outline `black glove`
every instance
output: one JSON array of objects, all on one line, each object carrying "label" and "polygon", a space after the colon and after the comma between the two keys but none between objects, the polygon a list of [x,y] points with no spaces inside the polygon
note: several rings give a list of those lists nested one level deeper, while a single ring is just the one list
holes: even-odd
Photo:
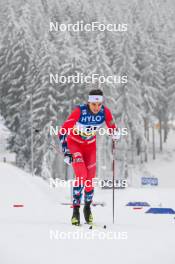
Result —
[{"label": "black glove", "polygon": [[73,155],[67,152],[67,153],[64,154],[64,162],[68,164],[69,166],[73,161]]}]

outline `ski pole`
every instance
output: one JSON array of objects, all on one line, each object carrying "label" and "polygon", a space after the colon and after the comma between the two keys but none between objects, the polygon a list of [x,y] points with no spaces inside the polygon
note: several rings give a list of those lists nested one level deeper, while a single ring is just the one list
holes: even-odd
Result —
[{"label": "ski pole", "polygon": [[112,140],[112,154],[113,158],[112,165],[113,176],[112,183],[113,181],[112,187],[113,191],[112,194],[113,192],[112,197],[112,203],[113,207],[112,205],[113,215],[113,223],[114,225],[115,210],[115,156],[114,158],[115,152],[115,142],[116,141]]}]

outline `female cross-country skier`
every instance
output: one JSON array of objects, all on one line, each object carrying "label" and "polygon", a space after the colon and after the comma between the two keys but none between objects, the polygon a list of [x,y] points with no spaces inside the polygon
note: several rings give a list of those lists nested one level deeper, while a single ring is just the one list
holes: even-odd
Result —
[{"label": "female cross-country skier", "polygon": [[111,135],[112,135],[113,140],[119,140],[119,133],[117,133],[117,126],[116,126],[111,113],[109,109],[104,105],[103,92],[98,89],[94,89],[90,91],[88,98],[88,103],[80,105],[75,108],[68,118],[64,123],[59,131],[59,135],[58,135],[62,145],[62,150],[64,154],[65,158],[69,160],[69,164],[71,163],[73,167],[76,179],[76,181],[79,184],[73,186],[73,213],[71,221],[73,225],[80,225],[80,215],[79,211],[81,202],[82,193],[84,188],[84,209],[83,209],[85,220],[88,224],[93,224],[93,218],[90,206],[92,202],[94,191],[93,180],[96,175],[96,133],[103,124],[105,122],[108,128],[112,131]]}]

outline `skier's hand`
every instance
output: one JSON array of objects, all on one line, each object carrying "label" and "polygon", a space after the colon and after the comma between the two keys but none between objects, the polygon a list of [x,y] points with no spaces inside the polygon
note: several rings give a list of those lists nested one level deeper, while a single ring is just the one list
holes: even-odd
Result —
[{"label": "skier's hand", "polygon": [[64,154],[64,162],[69,165],[73,162],[73,155],[67,152],[67,153]]},{"label": "skier's hand", "polygon": [[117,143],[121,138],[120,132],[116,131],[115,132],[112,136],[112,140],[116,141]]}]

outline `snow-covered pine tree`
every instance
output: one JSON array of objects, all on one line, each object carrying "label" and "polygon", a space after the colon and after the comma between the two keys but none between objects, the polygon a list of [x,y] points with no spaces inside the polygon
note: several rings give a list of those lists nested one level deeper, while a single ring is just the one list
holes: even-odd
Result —
[{"label": "snow-covered pine tree", "polygon": [[174,43],[169,50],[169,53],[167,65],[167,84],[168,88],[167,92],[168,106],[169,110],[168,110],[170,114],[170,117],[173,118],[175,114],[175,80],[175,74],[174,76],[175,68],[175,43]]},{"label": "snow-covered pine tree", "polygon": [[16,144],[16,138],[18,133],[20,129],[21,107],[22,97],[25,90],[25,75],[27,71],[28,63],[29,59],[27,45],[25,41],[25,36],[24,32],[21,27],[12,8],[11,7],[8,19],[8,28],[4,37],[3,45],[5,46],[8,41],[7,47],[8,47],[6,54],[4,70],[1,81],[3,86],[4,84],[6,90],[5,92],[6,94],[5,103],[8,107],[5,112],[6,124],[12,132],[12,136],[9,140],[9,148],[17,153],[19,149]]},{"label": "snow-covered pine tree", "polygon": [[32,93],[33,123],[33,127],[39,130],[40,133],[34,133],[34,166],[36,174],[41,174],[41,169],[43,158],[44,153],[48,150],[48,144],[47,139],[49,131],[49,126],[52,120],[56,118],[58,109],[58,103],[57,101],[58,95],[55,84],[50,84],[49,77],[49,72],[53,69],[57,69],[57,59],[54,48],[48,40],[46,39],[42,41],[41,49],[39,49],[35,59],[35,64],[33,64],[33,71],[37,70],[33,77],[32,71],[28,79],[28,83],[35,75],[35,82],[31,85],[31,89],[30,93]]},{"label": "snow-covered pine tree", "polygon": [[[116,111],[118,118],[119,116],[118,122],[122,124],[123,126],[128,128],[128,134],[129,146],[131,146],[131,153],[132,151],[131,159],[134,163],[134,159],[135,153],[134,155],[136,141],[137,137],[142,136],[143,121],[142,100],[141,93],[140,84],[136,78],[136,76],[139,72],[135,64],[135,55],[133,47],[133,39],[129,34],[125,34],[122,44],[120,48],[120,55],[122,59],[118,60],[118,58],[116,55],[116,61],[115,66],[122,75],[128,76],[128,82],[120,86],[118,90],[118,97],[116,101]],[[120,60],[120,64],[116,63],[119,62]]]}]

